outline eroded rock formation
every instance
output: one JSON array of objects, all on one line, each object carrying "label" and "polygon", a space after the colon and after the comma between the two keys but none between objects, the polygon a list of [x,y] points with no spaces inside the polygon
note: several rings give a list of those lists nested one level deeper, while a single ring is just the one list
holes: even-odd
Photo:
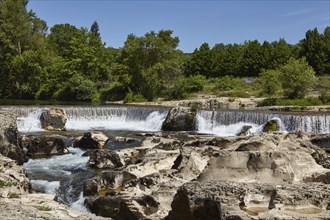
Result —
[{"label": "eroded rock formation", "polygon": [[0,112],[0,154],[1,154],[14,160],[19,164],[21,165],[22,164],[27,160],[25,154],[24,154],[22,145],[21,138],[18,132],[16,122],[16,117],[14,114],[7,112]]},{"label": "eroded rock formation", "polygon": [[119,220],[124,216],[133,219],[241,219],[326,219],[330,217],[329,205],[330,187],[329,189],[330,171],[328,165],[329,157],[324,150],[315,145],[311,141],[311,135],[304,133],[287,134],[275,132],[242,137],[213,137],[188,135],[184,137],[177,135],[166,135],[162,137],[147,137],[142,146],[128,149],[124,149],[116,151],[122,162],[123,166],[115,171],[106,171],[108,177],[103,177],[104,173],[85,182],[86,194],[90,196],[86,201],[92,212]]},{"label": "eroded rock formation", "polygon": [[49,108],[51,109],[44,110],[41,115],[40,118],[41,125],[43,129],[50,130],[62,131],[66,130],[65,126],[67,121],[67,116],[65,111],[63,110],[65,109],[57,108]]}]

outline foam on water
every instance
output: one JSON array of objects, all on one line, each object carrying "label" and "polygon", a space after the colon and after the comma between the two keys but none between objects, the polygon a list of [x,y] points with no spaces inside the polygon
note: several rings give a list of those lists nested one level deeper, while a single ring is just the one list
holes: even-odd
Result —
[{"label": "foam on water", "polygon": [[32,188],[38,191],[49,194],[55,194],[56,190],[60,187],[60,183],[59,181],[55,181],[39,180],[31,180],[30,183],[32,184]]},{"label": "foam on water", "polygon": [[23,165],[32,178],[35,173],[42,176],[51,176],[55,178],[60,178],[64,176],[68,176],[71,175],[70,169],[81,167],[79,166],[85,167],[89,157],[82,157],[83,151],[79,149],[75,148],[69,148],[70,154],[63,155],[59,156],[54,156],[50,158],[31,159]]},{"label": "foam on water", "polygon": [[[61,107],[66,111],[68,119],[66,125],[66,130],[117,130],[140,131],[160,131],[162,124],[166,117],[168,110],[166,109],[139,108],[129,107]],[[0,110],[10,111],[16,113],[18,117],[17,123],[19,132],[25,133],[45,131],[41,127],[40,118],[42,111],[47,108],[23,107],[7,107]]]},{"label": "foam on water", "polygon": [[143,118],[140,119],[128,118],[124,115],[115,116],[103,116],[91,118],[86,118],[82,117],[76,118],[73,117],[68,119],[66,126],[67,130],[90,130],[95,129],[102,130],[100,129],[107,130],[117,130],[140,131],[161,131],[162,122],[166,119],[167,112],[162,112],[154,111],[149,114],[145,119]]},{"label": "foam on water", "polygon": [[79,196],[78,200],[75,201],[70,204],[70,207],[84,212],[88,212],[89,211],[84,204],[85,198],[83,195],[83,192],[81,192]]},{"label": "foam on water", "polygon": [[206,133],[213,134],[220,136],[234,136],[241,130],[244,125],[252,126],[250,133],[258,133],[262,131],[262,126],[268,121],[273,119],[278,121],[280,126],[280,131],[286,132],[287,131],[300,131],[320,133],[330,133],[330,115],[300,115],[276,114],[251,111],[206,111],[202,110],[198,112],[196,118],[196,123],[198,132],[202,133]]}]

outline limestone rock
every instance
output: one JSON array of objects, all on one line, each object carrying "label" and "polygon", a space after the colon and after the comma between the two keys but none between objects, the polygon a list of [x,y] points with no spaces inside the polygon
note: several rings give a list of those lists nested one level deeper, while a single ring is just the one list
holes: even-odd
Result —
[{"label": "limestone rock", "polygon": [[14,114],[7,112],[0,112],[0,154],[1,154],[10,158],[16,161],[20,165],[27,161],[27,159],[23,151],[22,147],[21,138],[17,130],[16,117]]},{"label": "limestone rock", "polygon": [[20,219],[29,220],[41,219],[62,220],[99,220],[110,219],[102,217],[93,215],[93,214],[76,210],[54,200],[54,195],[48,194],[26,194],[15,197],[7,198],[0,198],[0,219],[7,220],[22,220]]},{"label": "limestone rock", "polygon": [[116,137],[115,137],[113,141],[120,143],[130,143],[136,141],[132,138],[126,137],[122,137],[118,136]]},{"label": "limestone rock", "polygon": [[162,126],[162,130],[167,131],[190,131],[195,130],[195,120],[196,112],[191,110],[191,108],[178,107],[174,108],[173,108],[169,111],[167,116]]},{"label": "limestone rock", "polygon": [[57,135],[54,135],[50,136],[46,136],[32,137],[26,146],[27,150],[27,155],[31,156],[32,157],[44,157],[56,155],[60,155],[64,154],[69,153],[68,148],[69,147],[65,139],[65,137]]},{"label": "limestone rock", "polygon": [[65,110],[60,108],[50,108],[50,109],[43,111],[40,117],[41,125],[43,129],[49,130],[64,131],[66,130],[65,125],[67,121],[67,116]]},{"label": "limestone rock", "polygon": [[241,183],[235,182],[218,181],[204,182],[192,181],[179,188],[172,203],[172,209],[166,219],[170,220],[183,219],[271,219],[329,219],[330,212],[327,208],[330,200],[330,185],[319,184],[315,183],[311,184],[283,184],[279,185],[267,184]]},{"label": "limestone rock", "polygon": [[120,192],[122,187],[129,181],[133,179],[136,179],[136,176],[128,172],[124,171],[125,172],[115,171],[104,171],[99,174],[95,177],[92,178],[85,181],[84,186],[83,192],[84,196],[92,196],[97,195],[102,197],[112,193],[114,194]]},{"label": "limestone rock", "polygon": [[85,135],[79,137],[75,139],[73,147],[75,147],[83,149],[102,149],[105,145],[105,144],[108,139],[108,137],[101,132],[87,132],[83,134]]},{"label": "limestone rock", "polygon": [[123,165],[119,156],[116,152],[109,150],[105,149],[101,149],[99,150],[95,150],[90,153],[90,158],[88,162],[88,165],[91,167],[102,169],[106,168],[111,169],[112,169],[124,166]]},{"label": "limestone rock", "polygon": [[0,154],[0,197],[5,198],[10,197],[17,196],[28,193],[30,188],[30,185],[29,180],[26,175],[25,172],[22,167],[17,165],[14,160],[11,159]]}]

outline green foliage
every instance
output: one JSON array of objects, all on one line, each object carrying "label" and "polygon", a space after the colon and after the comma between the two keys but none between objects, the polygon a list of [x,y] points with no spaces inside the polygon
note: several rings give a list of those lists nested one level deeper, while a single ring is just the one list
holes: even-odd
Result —
[{"label": "green foliage", "polygon": [[[55,99],[71,101],[80,101],[117,100],[125,98],[129,101],[138,99],[142,96],[150,101],[162,96],[168,99],[182,99],[193,93],[201,91],[212,94],[236,97],[245,97],[258,94],[260,88],[254,83],[248,83],[237,77],[257,76],[262,72],[259,82],[264,95],[274,96],[279,94],[278,83],[271,69],[280,69],[284,92],[287,97],[303,97],[312,86],[310,69],[296,68],[295,63],[286,64],[289,59],[305,56],[308,62],[315,70],[317,74],[330,74],[330,27],[325,28],[324,33],[319,33],[316,29],[307,31],[305,39],[301,40],[298,45],[288,45],[284,39],[273,42],[246,41],[242,44],[217,44],[212,48],[205,42],[191,54],[185,54],[177,48],[179,44],[179,38],[172,36],[173,30],[162,30],[158,32],[151,31],[140,37],[130,34],[121,49],[115,49],[110,47],[106,48],[102,41],[98,23],[94,21],[90,28],[78,28],[70,24],[56,24],[48,31],[47,23],[36,16],[35,12],[26,10],[27,0],[0,0],[0,98],[33,99]],[[329,89],[326,85],[317,88],[322,102],[329,100]]]},{"label": "green foliage", "polygon": [[236,88],[239,84],[238,79],[240,82],[240,79],[236,78],[235,78],[232,76],[226,75],[226,76],[219,78],[218,77],[217,84],[217,89],[221,91],[228,91]]},{"label": "green foliage", "polygon": [[128,92],[126,95],[124,100],[123,103],[141,102],[147,102],[147,101],[142,95],[138,94],[133,94],[132,92]]},{"label": "green foliage", "polygon": [[101,102],[108,101],[119,101],[124,99],[126,95],[127,91],[127,89],[121,84],[117,82],[115,82],[109,87],[100,89],[99,94],[100,92],[100,100]]},{"label": "green foliage", "polygon": [[314,69],[318,74],[330,74],[330,61],[329,63],[330,57],[330,27],[325,28],[325,29],[323,34],[320,34],[316,27],[314,30],[310,30],[306,32],[306,35],[304,39],[300,41],[301,50],[300,55],[306,57],[306,58],[308,62]]},{"label": "green foliage", "polygon": [[184,78],[186,77],[182,77],[177,80],[173,87],[171,87],[169,94],[166,98],[167,99],[183,99],[187,97],[189,93],[197,92],[202,91],[205,83],[205,76],[199,75],[191,75],[191,76]]},{"label": "green foliage", "polygon": [[180,55],[176,50],[179,40],[177,37],[172,37],[172,31],[168,30],[162,30],[157,33],[153,32],[148,32],[142,37],[137,37],[133,35],[129,35],[121,52],[118,58],[118,64],[115,65],[115,75],[117,76],[117,80],[131,90],[133,94],[140,94],[150,101],[156,98],[163,93],[165,87],[164,83],[174,76],[174,80],[177,76],[179,71],[179,65],[176,61]]},{"label": "green foliage", "polygon": [[309,98],[296,99],[292,99],[274,98],[265,99],[257,104],[259,105],[257,106],[309,106],[318,105],[329,104],[329,102],[323,102],[319,99],[318,98],[308,97]]},{"label": "green foliage", "polygon": [[259,78],[258,81],[261,85],[262,91],[263,94],[267,96],[274,96],[278,94],[281,89],[281,84],[279,80],[280,72],[276,70],[266,70],[261,73]]},{"label": "green foliage", "polygon": [[68,101],[72,100],[85,101],[91,101],[93,97],[96,92],[96,87],[92,80],[86,79],[82,76],[78,75],[75,75],[72,77],[66,82],[64,84],[60,89],[55,92],[54,97],[55,99],[59,100]]},{"label": "green foliage", "polygon": [[315,73],[312,67],[309,66],[304,58],[296,60],[294,59],[290,59],[289,62],[280,69],[280,80],[282,84],[282,88],[285,96],[289,98],[303,98],[310,91],[314,84],[315,80]]}]

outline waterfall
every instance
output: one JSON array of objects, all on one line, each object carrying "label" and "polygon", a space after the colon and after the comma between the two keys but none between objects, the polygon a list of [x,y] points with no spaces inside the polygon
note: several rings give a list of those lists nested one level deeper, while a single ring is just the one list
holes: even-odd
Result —
[{"label": "waterfall", "polygon": [[198,111],[196,120],[198,131],[204,133],[209,133],[221,135],[234,135],[241,129],[243,125],[248,125],[252,126],[252,132],[257,132],[261,130],[261,126],[268,121],[274,118],[280,119],[282,125],[282,129],[289,132],[296,131],[301,131],[317,133],[330,133],[330,115],[324,114],[312,114],[306,113],[302,114],[296,113],[278,113],[255,111],[232,110],[210,111],[202,110]]},{"label": "waterfall", "polygon": [[[67,130],[94,130],[98,129],[113,130],[149,131],[160,131],[162,124],[165,119],[168,112],[168,109],[152,108],[124,107],[110,107],[106,106],[98,107],[77,107],[59,106],[64,109],[68,118],[66,126]],[[18,117],[17,124],[20,132],[38,131],[42,131],[39,118],[43,110],[51,107],[36,108],[38,107],[3,107],[5,108],[0,108],[0,110],[14,112]]]}]

